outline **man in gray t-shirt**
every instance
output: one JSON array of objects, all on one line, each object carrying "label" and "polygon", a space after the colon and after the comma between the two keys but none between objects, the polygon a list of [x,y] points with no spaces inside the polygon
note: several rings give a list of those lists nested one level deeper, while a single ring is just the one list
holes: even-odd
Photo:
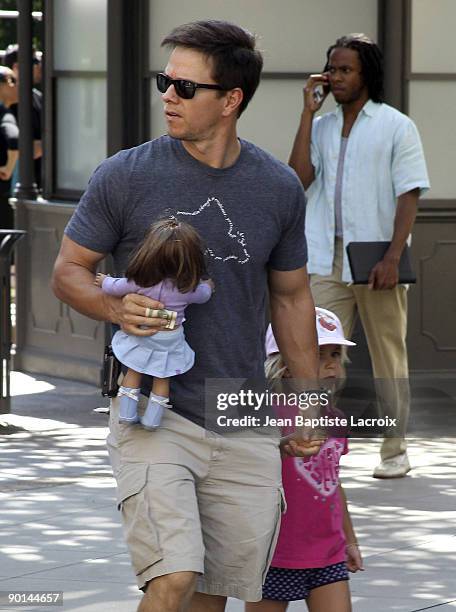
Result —
[{"label": "man in gray t-shirt", "polygon": [[[150,335],[163,323],[145,317],[146,309],[163,306],[137,293],[121,299],[105,295],[92,282],[97,264],[109,253],[113,255],[117,275],[123,275],[129,255],[152,222],[166,213],[193,225],[200,233],[207,248],[210,275],[217,289],[208,303],[186,309],[185,336],[196,354],[195,366],[186,374],[171,379],[170,409],[165,414],[161,428],[154,432],[117,423],[117,400],[112,401],[109,446],[128,544],[139,586],[146,592],[139,609],[143,611],[188,609],[193,610],[224,610],[227,595],[253,601],[261,599],[261,580],[270,556],[271,540],[277,532],[281,499],[280,460],[276,440],[258,433],[221,435],[205,430],[204,391],[207,378],[262,378],[264,357],[265,311],[268,287],[272,322],[277,342],[294,378],[316,379],[317,355],[314,310],[306,272],[307,251],[304,235],[305,197],[294,171],[251,143],[236,138],[236,120],[254,94],[263,64],[252,35],[231,23],[209,21],[177,27],[163,42],[173,49],[164,73],[156,78],[162,92],[168,135],[109,158],[97,168],[65,233],[53,280],[57,296],[87,316],[113,322],[131,334]],[[284,453],[300,456],[318,451],[318,443],[309,443],[297,437],[280,442]]]}]

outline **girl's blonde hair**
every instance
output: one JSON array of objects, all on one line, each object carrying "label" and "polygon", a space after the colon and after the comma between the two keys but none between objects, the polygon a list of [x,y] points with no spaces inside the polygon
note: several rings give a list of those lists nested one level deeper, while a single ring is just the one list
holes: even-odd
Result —
[{"label": "girl's blonde hair", "polygon": [[[283,391],[282,377],[287,370],[287,367],[280,353],[273,353],[266,358],[264,366],[267,380],[271,383],[271,387],[274,391],[281,392]],[[341,353],[341,363],[343,370],[343,375],[338,385],[342,386],[346,376],[345,373],[345,366],[349,361],[347,353],[347,347],[343,345],[340,345]]]},{"label": "girl's blonde hair", "polygon": [[267,379],[270,383],[273,390],[279,392],[283,390],[282,378],[287,369],[287,367],[284,362],[280,353],[273,353],[267,357],[264,365],[265,369],[265,374]]}]

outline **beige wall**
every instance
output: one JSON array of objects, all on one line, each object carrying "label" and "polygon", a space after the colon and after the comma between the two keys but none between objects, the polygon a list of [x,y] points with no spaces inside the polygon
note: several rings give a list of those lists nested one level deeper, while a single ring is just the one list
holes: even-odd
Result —
[{"label": "beige wall", "polygon": [[264,51],[266,71],[309,71],[321,68],[325,50],[339,35],[351,32],[363,31],[371,36],[376,37],[377,31],[377,0],[290,0],[193,0],[185,2],[181,0],[150,0],[150,69],[161,70],[166,60],[166,51],[160,48],[160,41],[172,28],[179,24],[199,19],[225,19],[242,25],[259,36],[259,47]]},{"label": "beige wall", "polygon": [[412,72],[424,73],[428,72],[449,73],[456,73],[455,33],[456,19],[456,0],[412,0],[412,43],[411,66]]},{"label": "beige wall", "polygon": [[[454,152],[456,148],[456,123],[454,116],[456,105],[456,59],[454,30],[456,23],[456,0],[411,0],[411,77],[409,85],[409,114],[416,122],[421,133],[431,181],[431,189],[426,195],[426,199],[456,199],[456,192]],[[419,79],[413,76],[417,73],[421,75]],[[445,79],[438,76],[446,73]]]},{"label": "beige wall", "polygon": [[456,199],[456,183],[455,179],[456,163],[455,159],[456,145],[456,123],[455,119],[456,99],[456,82],[412,81],[409,87],[409,113],[418,126],[424,147],[431,183],[431,188],[424,198],[430,199],[441,198]]}]

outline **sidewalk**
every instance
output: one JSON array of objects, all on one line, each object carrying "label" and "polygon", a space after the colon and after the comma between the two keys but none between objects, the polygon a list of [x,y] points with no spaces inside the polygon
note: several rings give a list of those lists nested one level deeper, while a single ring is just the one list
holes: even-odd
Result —
[{"label": "sidewalk", "polygon": [[[135,612],[140,598],[130,566],[115,505],[115,491],[104,443],[107,417],[93,412],[93,408],[107,404],[95,387],[58,379],[38,379],[18,373],[13,373],[14,402],[11,415],[0,415],[0,592],[15,590],[64,591],[64,607],[21,607],[22,610],[59,610],[83,612]],[[418,439],[411,440],[409,455],[415,468],[409,477],[395,481],[372,480],[370,474],[377,461],[377,443],[355,440],[350,442],[351,452],[343,461],[342,477],[364,555],[366,571],[351,578],[354,612],[415,612],[432,609],[438,612],[456,611],[456,460],[454,438]],[[244,609],[239,601],[229,600],[227,612],[240,612]],[[302,602],[289,606],[291,612],[307,609]],[[15,608],[0,605],[0,610],[11,610]]]}]

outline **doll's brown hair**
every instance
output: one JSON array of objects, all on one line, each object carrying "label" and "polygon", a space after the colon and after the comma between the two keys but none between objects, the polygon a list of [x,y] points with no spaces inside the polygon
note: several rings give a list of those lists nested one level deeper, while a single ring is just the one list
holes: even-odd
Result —
[{"label": "doll's brown hair", "polygon": [[172,218],[166,218],[158,221],[151,225],[142,242],[134,253],[126,270],[126,277],[142,287],[149,287],[157,284],[165,279],[169,279],[173,281],[179,291],[183,293],[195,290],[202,277],[207,275],[204,253],[204,246],[198,232],[190,225]]}]

